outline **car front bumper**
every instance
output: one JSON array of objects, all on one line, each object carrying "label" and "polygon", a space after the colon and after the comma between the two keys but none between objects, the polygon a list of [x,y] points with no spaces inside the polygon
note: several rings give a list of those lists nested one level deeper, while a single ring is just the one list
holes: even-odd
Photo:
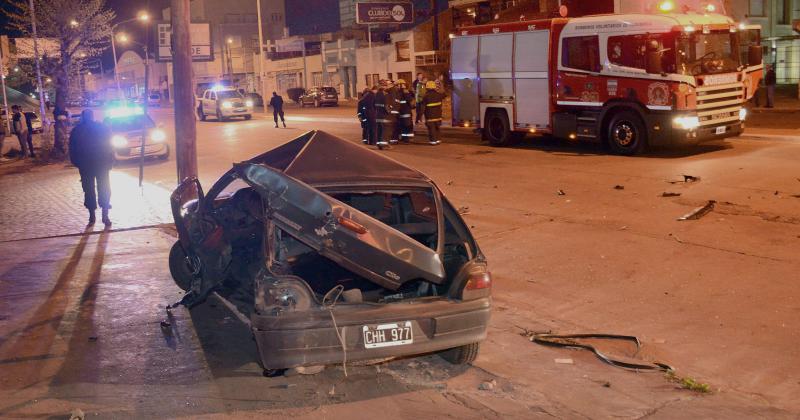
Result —
[{"label": "car front bumper", "polygon": [[[469,301],[455,301],[443,299],[425,300],[376,305],[339,303],[331,311],[319,308],[313,310],[283,314],[278,316],[252,315],[252,327],[264,368],[281,369],[307,365],[321,365],[341,363],[344,359],[342,344],[334,326],[334,319],[346,349],[346,359],[350,361],[367,360],[429,353],[478,342],[484,340],[490,315],[490,297]],[[412,324],[413,342],[409,344],[366,349],[363,333],[363,326],[407,322]]]},{"label": "car front bumper", "polygon": [[710,126],[701,126],[692,130],[681,129],[673,126],[673,120],[676,114],[668,113],[662,113],[660,114],[650,114],[647,118],[648,136],[650,144],[656,146],[683,145],[689,145],[718,140],[741,135],[744,130],[744,121],[736,121]]},{"label": "car front bumper", "polygon": [[[116,160],[120,161],[130,159],[138,158],[141,155],[140,146],[130,147],[114,148],[114,153]],[[155,157],[164,156],[169,154],[169,145],[165,143],[158,143],[156,144],[146,144],[144,156],[147,157]]]},{"label": "car front bumper", "polygon": [[242,107],[238,108],[225,108],[219,109],[223,117],[235,117],[239,116],[252,115],[253,111],[252,108],[246,107]]}]

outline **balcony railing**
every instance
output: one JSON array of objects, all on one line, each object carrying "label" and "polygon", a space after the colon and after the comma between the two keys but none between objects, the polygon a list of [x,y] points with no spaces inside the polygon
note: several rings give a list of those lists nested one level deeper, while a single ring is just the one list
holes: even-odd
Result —
[{"label": "balcony railing", "polygon": [[449,62],[449,51],[425,51],[423,52],[415,53],[415,66],[430,66],[447,65]]}]

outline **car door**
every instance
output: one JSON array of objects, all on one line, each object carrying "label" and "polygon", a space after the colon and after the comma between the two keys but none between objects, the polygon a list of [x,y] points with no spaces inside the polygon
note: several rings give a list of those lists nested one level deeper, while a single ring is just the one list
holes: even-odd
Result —
[{"label": "car door", "polygon": [[269,219],[279,228],[314,250],[345,268],[387,289],[396,290],[405,282],[417,279],[423,279],[436,284],[443,284],[447,278],[440,256],[436,251],[383,223],[286,174],[264,165],[249,163],[236,164],[234,169],[239,177],[253,187],[263,198]]}]

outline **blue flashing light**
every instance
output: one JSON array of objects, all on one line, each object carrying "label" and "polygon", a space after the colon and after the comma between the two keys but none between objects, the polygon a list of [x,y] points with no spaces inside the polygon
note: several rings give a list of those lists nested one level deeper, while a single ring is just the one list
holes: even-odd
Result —
[{"label": "blue flashing light", "polygon": [[105,113],[107,118],[121,118],[139,115],[143,115],[144,113],[143,109],[137,106],[129,107],[123,106],[119,107],[107,109]]},{"label": "blue flashing light", "polygon": [[220,84],[216,84],[212,87],[212,91],[218,91],[226,89],[224,88],[226,87]]}]

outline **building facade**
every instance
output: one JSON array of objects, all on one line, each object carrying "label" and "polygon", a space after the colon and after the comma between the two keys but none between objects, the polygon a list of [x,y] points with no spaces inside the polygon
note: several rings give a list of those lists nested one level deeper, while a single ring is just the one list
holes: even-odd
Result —
[{"label": "building facade", "polygon": [[728,9],[730,13],[736,20],[749,24],[761,26],[761,38],[765,53],[764,62],[775,66],[778,84],[795,84],[800,83],[800,31],[800,0],[728,0],[730,5]]}]

